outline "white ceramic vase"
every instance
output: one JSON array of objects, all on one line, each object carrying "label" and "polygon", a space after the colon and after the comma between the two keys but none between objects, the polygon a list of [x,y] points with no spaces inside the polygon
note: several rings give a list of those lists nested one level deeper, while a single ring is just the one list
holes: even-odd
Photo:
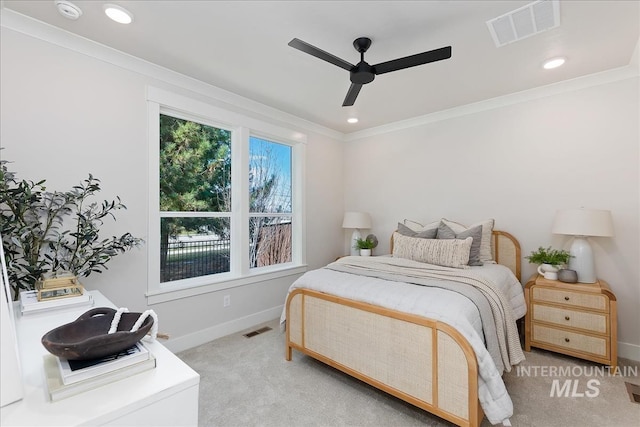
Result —
[{"label": "white ceramic vase", "polygon": [[360,256],[371,256],[372,249],[360,249]]}]

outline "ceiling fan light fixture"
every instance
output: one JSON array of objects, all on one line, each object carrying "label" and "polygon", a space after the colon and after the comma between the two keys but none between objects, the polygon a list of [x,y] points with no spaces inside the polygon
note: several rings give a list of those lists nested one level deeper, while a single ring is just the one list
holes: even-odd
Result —
[{"label": "ceiling fan light fixture", "polygon": [[123,24],[130,24],[133,20],[133,14],[124,8],[120,6],[113,4],[105,4],[104,7],[105,14],[111,19],[116,22]]},{"label": "ceiling fan light fixture", "polygon": [[557,57],[549,59],[543,63],[543,68],[549,70],[549,69],[553,69],[562,66],[566,61],[567,60],[563,57]]},{"label": "ceiling fan light fixture", "polygon": [[351,117],[347,119],[347,122],[351,124],[353,124],[358,123],[359,119],[356,117]]}]

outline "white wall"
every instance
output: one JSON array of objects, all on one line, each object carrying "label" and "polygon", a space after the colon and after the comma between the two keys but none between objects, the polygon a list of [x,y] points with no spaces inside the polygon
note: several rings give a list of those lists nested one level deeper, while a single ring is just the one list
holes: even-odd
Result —
[{"label": "white wall", "polygon": [[[90,173],[102,180],[101,198],[110,199],[120,196],[129,209],[119,212],[115,223],[107,222],[103,230],[105,236],[127,233],[146,238],[148,222],[148,165],[146,86],[152,85],[195,97],[219,106],[221,102],[168,83],[3,27],[0,50],[0,109],[2,158],[15,162],[10,166],[20,178],[32,180],[46,179],[48,190],[65,190],[78,183]],[[287,289],[296,275],[151,306],[159,315],[160,331],[171,335],[168,347],[178,350],[279,316]],[[334,138],[237,108],[242,113],[307,133],[305,188],[307,216],[307,260],[310,268],[320,267],[342,253],[342,233],[341,224],[343,212],[342,168],[343,144]],[[83,279],[86,288],[100,290],[117,305],[137,311],[148,309],[145,294],[147,287],[147,246],[116,257],[110,264],[107,272]],[[222,295],[231,294],[232,306],[223,309]],[[192,86],[197,84],[167,72],[173,81],[186,81]]]},{"label": "white wall", "polygon": [[[389,246],[388,236],[404,217],[426,222],[444,217],[466,223],[495,217],[497,228],[514,234],[520,241],[524,257],[539,246],[569,247],[568,236],[555,236],[549,233],[556,209],[582,207],[612,210],[616,237],[592,239],[599,276],[609,282],[617,296],[619,309],[618,324],[621,355],[640,359],[640,336],[639,209],[639,79],[634,77],[578,89],[574,82],[556,86],[552,95],[540,97],[534,94],[526,101],[496,107],[497,101],[474,107],[476,111],[459,115],[452,111],[441,120],[424,120],[425,124],[364,137],[348,142],[345,149],[345,207],[369,211],[373,215],[374,233],[380,238],[382,254]],[[523,259],[523,284],[535,270]]]},{"label": "white wall", "polygon": [[[330,133],[298,127],[308,135],[306,167],[307,253],[309,268],[318,268],[346,252],[349,232],[340,228],[344,210],[364,210],[373,214],[373,231],[380,240],[379,254],[388,250],[388,237],[398,221],[407,218],[427,221],[444,216],[467,223],[494,216],[498,227],[519,237],[524,255],[541,245],[568,246],[568,239],[549,234],[555,209],[583,206],[613,210],[616,233],[613,239],[593,239],[599,276],[609,281],[619,300],[619,338],[622,352],[639,354],[640,338],[637,328],[640,323],[639,175],[638,77],[629,79],[603,79],[606,83],[577,86],[570,82],[546,96],[533,96],[531,100],[500,105],[500,100],[486,104],[492,108],[460,108],[465,114],[456,113],[413,127],[365,136],[344,143]],[[15,162],[11,168],[27,179],[46,178],[50,189],[67,189],[91,172],[102,180],[102,198],[112,199],[118,194],[129,207],[103,229],[107,235],[129,232],[144,237],[147,233],[148,186],[145,87],[150,84],[220,105],[229,105],[210,96],[217,91],[167,71],[148,75],[144,66],[136,71],[59,46],[74,44],[73,36],[54,34],[61,42],[53,44],[3,27],[0,40],[0,140],[2,157]],[[276,316],[294,276],[152,306],[159,314],[161,331],[172,335],[169,346],[177,350]],[[135,310],[146,309],[147,247],[116,257],[106,273],[84,279],[88,289],[99,289],[117,304]],[[233,307],[222,309],[222,294],[232,294]],[[264,115],[237,107],[237,111],[269,121]],[[298,128],[278,115],[275,124]],[[533,273],[533,268],[524,261],[523,279]],[[83,41],[80,51],[92,50]],[[48,29],[42,33],[49,37],[56,31]],[[112,59],[118,56],[109,52],[105,57]],[[196,95],[193,87],[205,88]]]}]

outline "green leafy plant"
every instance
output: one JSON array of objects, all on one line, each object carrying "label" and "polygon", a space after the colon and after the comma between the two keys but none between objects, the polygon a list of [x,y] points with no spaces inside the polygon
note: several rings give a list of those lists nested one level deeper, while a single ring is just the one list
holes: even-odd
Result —
[{"label": "green leafy plant", "polygon": [[358,238],[355,245],[357,249],[371,249],[375,248],[376,244],[376,242],[367,238],[368,239],[364,239]]},{"label": "green leafy plant", "polygon": [[114,201],[92,202],[91,198],[100,191],[100,180],[90,175],[80,184],[65,192],[50,192],[46,190],[45,179],[37,182],[17,179],[16,174],[7,169],[7,161],[0,161],[0,228],[7,266],[8,278],[16,300],[21,290],[33,290],[43,273],[69,271],[78,276],[88,276],[92,273],[100,273],[107,269],[106,264],[115,256],[140,245],[144,241],[127,233],[119,237],[100,239],[99,230],[107,216],[115,220],[115,211],[126,208],[118,196]]},{"label": "green leafy plant", "polygon": [[550,247],[545,248],[539,247],[537,251],[532,251],[530,255],[524,258],[528,259],[530,263],[537,264],[543,264],[560,265],[567,264],[572,256],[569,252],[565,250],[561,250],[553,249]]}]

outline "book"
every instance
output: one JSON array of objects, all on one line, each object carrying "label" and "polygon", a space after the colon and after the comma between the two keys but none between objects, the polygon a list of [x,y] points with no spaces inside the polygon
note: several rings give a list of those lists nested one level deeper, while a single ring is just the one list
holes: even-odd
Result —
[{"label": "book", "polygon": [[82,360],[68,360],[61,358],[57,358],[62,380],[65,385],[71,384],[135,364],[150,359],[150,353],[142,343],[138,342],[133,346],[118,353],[100,358],[96,359]]},{"label": "book", "polygon": [[47,353],[43,358],[46,383],[49,399],[53,402],[95,389],[102,386],[130,377],[136,374],[156,368],[156,360],[152,353],[148,359],[138,363],[80,381],[70,384],[64,384],[61,377],[57,357]]},{"label": "book", "polygon": [[37,296],[37,291],[24,291],[20,292],[20,308],[23,315],[28,314],[59,309],[93,305],[93,296],[88,292],[84,292],[82,295],[59,299],[44,301],[38,301]]},{"label": "book", "polygon": [[79,284],[77,277],[70,272],[66,271],[59,271],[55,272],[51,272],[43,273],[40,281],[36,282],[36,286],[42,288],[46,289],[51,288],[57,288],[63,286],[67,286]]}]

